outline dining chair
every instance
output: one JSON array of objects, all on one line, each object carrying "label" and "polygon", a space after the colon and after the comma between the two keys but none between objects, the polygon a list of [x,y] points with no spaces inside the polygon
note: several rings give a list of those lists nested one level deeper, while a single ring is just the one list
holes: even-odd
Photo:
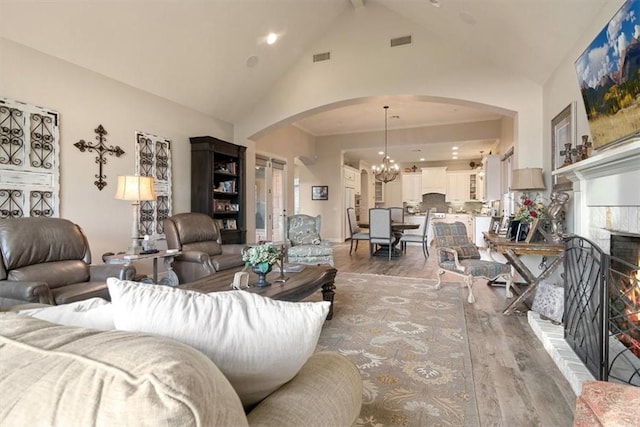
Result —
[{"label": "dining chair", "polygon": [[359,227],[356,220],[355,209],[350,207],[351,208],[347,208],[347,217],[349,225],[351,243],[350,248],[350,256],[353,250],[353,246],[354,240],[356,243],[355,250],[357,253],[358,243],[361,240],[369,240],[369,233],[364,233],[360,232]]},{"label": "dining chair", "polygon": [[427,239],[429,222],[429,212],[427,212],[425,216],[424,222],[422,228],[422,234],[405,234],[400,238],[400,242],[402,251],[406,253],[407,242],[416,243],[421,243],[422,245],[423,254],[426,260],[429,255]]},{"label": "dining chair", "polygon": [[461,222],[448,223],[440,222],[433,222],[434,239],[438,253],[438,265],[436,290],[441,287],[441,275],[447,272],[463,277],[464,282],[469,289],[468,302],[475,303],[472,287],[474,278],[483,278],[487,280],[494,280],[502,276],[506,283],[506,296],[511,297],[512,278],[510,265],[481,259],[477,246],[470,242],[467,235],[466,226]]},{"label": "dining chair", "polygon": [[369,211],[369,247],[370,255],[374,254],[375,246],[384,245],[388,245],[388,255],[390,261],[393,248],[393,244],[395,240],[391,225],[391,210],[386,208],[371,208]]},{"label": "dining chair", "polygon": [[390,207],[391,215],[391,221],[395,223],[404,223],[404,209],[401,207]]}]

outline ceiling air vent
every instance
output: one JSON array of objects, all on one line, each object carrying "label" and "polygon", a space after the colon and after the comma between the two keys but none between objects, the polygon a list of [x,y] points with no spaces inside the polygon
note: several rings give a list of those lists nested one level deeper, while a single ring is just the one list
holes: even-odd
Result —
[{"label": "ceiling air vent", "polygon": [[314,54],[313,57],[313,62],[318,62],[328,60],[330,59],[330,52],[323,52],[325,53]]},{"label": "ceiling air vent", "polygon": [[408,36],[405,36],[394,38],[390,40],[390,46],[393,47],[410,44],[412,43],[412,36],[410,35],[406,35]]}]

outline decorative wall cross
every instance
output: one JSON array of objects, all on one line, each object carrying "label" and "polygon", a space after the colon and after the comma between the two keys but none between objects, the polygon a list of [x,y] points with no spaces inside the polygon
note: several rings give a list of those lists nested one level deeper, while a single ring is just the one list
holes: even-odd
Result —
[{"label": "decorative wall cross", "polygon": [[74,144],[81,152],[89,151],[90,152],[95,150],[98,154],[94,161],[99,165],[99,173],[94,176],[98,179],[94,183],[101,191],[107,184],[106,180],[106,175],[103,174],[103,164],[107,163],[105,156],[107,154],[119,157],[126,153],[118,146],[105,146],[107,132],[101,124],[93,131],[99,135],[95,138],[98,140],[98,144],[94,145],[81,140]]},{"label": "decorative wall cross", "polygon": [[564,163],[563,161],[562,167],[567,166],[572,164],[572,153],[571,142],[564,143],[565,149],[559,152],[559,154],[565,156]]}]

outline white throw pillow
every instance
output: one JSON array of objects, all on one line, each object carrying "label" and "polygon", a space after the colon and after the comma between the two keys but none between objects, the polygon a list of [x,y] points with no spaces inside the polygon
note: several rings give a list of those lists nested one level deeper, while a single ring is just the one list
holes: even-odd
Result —
[{"label": "white throw pillow", "polygon": [[137,283],[109,277],[107,281],[114,309],[114,322],[117,329],[157,334],[175,339],[200,350],[212,360],[225,375],[236,391],[245,407],[249,407],[263,399],[295,376],[314,351],[330,306],[329,302],[287,302],[275,300],[244,291],[227,291],[208,294],[162,286],[142,286]]},{"label": "white throw pillow", "polygon": [[61,305],[23,310],[19,311],[20,314],[25,314],[35,318],[67,326],[75,326],[101,330],[111,330],[115,329],[113,318],[112,305],[107,301],[101,298],[93,298],[89,299]]}]

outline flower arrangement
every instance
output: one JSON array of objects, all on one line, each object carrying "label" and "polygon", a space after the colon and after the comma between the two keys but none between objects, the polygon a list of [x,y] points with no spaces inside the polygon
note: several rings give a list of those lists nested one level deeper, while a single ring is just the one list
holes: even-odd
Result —
[{"label": "flower arrangement", "polygon": [[516,210],[514,218],[516,220],[527,223],[531,222],[536,218],[540,219],[544,219],[546,216],[546,208],[543,202],[538,200],[532,200],[527,197],[523,197],[521,201],[521,206]]},{"label": "flower arrangement", "polygon": [[257,267],[263,273],[267,273],[270,267],[280,259],[280,251],[270,243],[252,246],[244,250],[242,254],[242,259],[245,263],[245,266]]}]

